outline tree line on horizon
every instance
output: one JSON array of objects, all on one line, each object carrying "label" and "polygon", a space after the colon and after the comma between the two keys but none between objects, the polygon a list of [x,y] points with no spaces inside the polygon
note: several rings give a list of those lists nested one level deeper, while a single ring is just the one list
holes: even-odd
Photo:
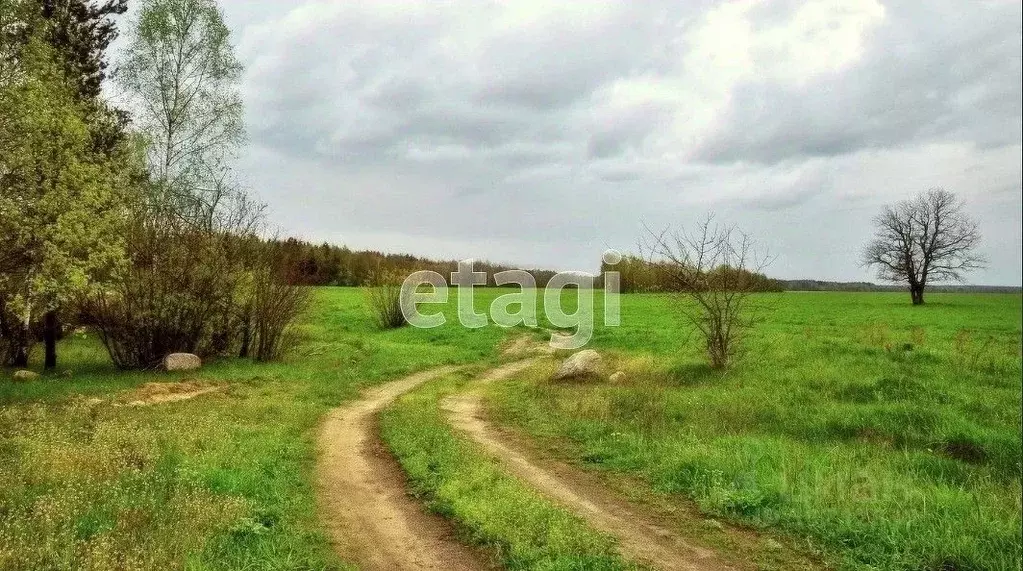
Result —
[{"label": "tree line on horizon", "polygon": [[[457,270],[457,260],[441,260],[408,254],[388,253],[376,250],[354,250],[346,246],[323,242],[318,244],[290,237],[275,240],[290,283],[309,286],[363,287],[398,281],[415,271],[426,270],[437,272],[450,282],[450,274]],[[669,291],[674,287],[669,276],[670,266],[664,262],[653,261],[634,254],[626,254],[619,263],[612,265],[603,261],[595,285],[603,288],[602,276],[605,271],[619,272],[620,293],[651,293]],[[769,277],[762,273],[752,272],[749,281],[755,291],[766,292],[796,291],[877,292],[901,292],[906,290],[906,285],[884,284],[863,281],[847,282],[812,279],[782,279]],[[1020,293],[1020,286],[995,286],[941,284],[930,286],[929,290],[938,293]],[[489,286],[494,286],[493,277],[495,273],[515,268],[506,264],[475,261],[474,270],[487,272]],[[548,269],[526,269],[536,280],[537,287],[544,287],[556,271]]]},{"label": "tree line on horizon", "polygon": [[[358,287],[400,283],[411,273],[424,270],[437,272],[450,283],[450,274],[458,270],[458,260],[439,260],[406,254],[388,253],[372,250],[352,250],[346,246],[327,243],[313,244],[293,237],[274,241],[278,244],[281,265],[286,268],[289,281],[297,285]],[[488,286],[494,286],[494,273],[518,268],[485,261],[474,261],[473,270],[487,273]],[[533,277],[538,287],[545,287],[557,271],[544,269],[526,269]]]},{"label": "tree line on horizon", "polygon": [[[677,278],[677,263],[668,260],[652,259],[633,254],[627,254],[616,264],[601,263],[601,275],[608,271],[617,271],[619,275],[621,293],[639,293],[674,292],[693,287]],[[723,264],[706,270],[706,278],[705,287],[712,287],[716,284],[737,283],[740,275],[745,288],[752,292],[779,292],[785,290],[782,282],[769,278],[765,274],[742,267],[733,267]]]},{"label": "tree line on horizon", "polygon": [[[845,282],[809,279],[796,279],[794,280],[776,280],[781,284],[785,291],[799,291],[812,292],[816,291],[853,292],[905,292],[907,288],[905,285],[892,285],[869,282]],[[929,291],[936,293],[1019,293],[1023,291],[1023,287],[1015,286],[967,285],[957,284],[939,284],[928,287]]]}]

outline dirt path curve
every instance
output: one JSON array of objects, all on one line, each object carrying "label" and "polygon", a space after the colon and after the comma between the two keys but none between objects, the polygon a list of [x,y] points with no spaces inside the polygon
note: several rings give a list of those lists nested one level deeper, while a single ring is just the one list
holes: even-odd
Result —
[{"label": "dirt path curve", "polygon": [[[593,527],[617,538],[623,554],[638,562],[663,570],[720,571],[734,569],[718,559],[713,552],[690,544],[627,502],[610,494],[593,476],[564,463],[535,459],[511,437],[496,430],[484,420],[480,396],[471,392],[447,397],[442,403],[453,426],[466,432],[498,459],[514,475],[583,518]],[[535,360],[515,362],[490,371],[479,379],[477,386],[507,378],[529,367]]]},{"label": "dirt path curve", "polygon": [[406,494],[405,477],[399,465],[380,442],[377,422],[378,412],[402,394],[425,382],[452,372],[456,368],[446,367],[412,375],[371,389],[358,400],[330,412],[322,426],[318,438],[319,458],[316,470],[317,495],[321,519],[327,527],[336,549],[346,558],[354,558],[362,570],[475,570],[492,568],[479,555],[456,540],[450,523],[438,516],[426,513],[421,505]]}]

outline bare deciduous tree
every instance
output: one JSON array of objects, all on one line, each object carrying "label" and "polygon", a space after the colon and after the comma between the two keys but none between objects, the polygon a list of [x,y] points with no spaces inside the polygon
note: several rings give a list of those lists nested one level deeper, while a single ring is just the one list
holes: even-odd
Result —
[{"label": "bare deciduous tree", "polygon": [[862,260],[865,265],[876,267],[878,278],[886,281],[907,283],[914,306],[924,304],[924,288],[931,281],[962,281],[966,272],[982,267],[985,260],[975,252],[981,238],[976,222],[963,211],[963,202],[951,192],[937,187],[910,199],[887,206],[874,220],[876,228],[874,238],[864,249]]},{"label": "bare deciduous tree", "polygon": [[756,321],[757,307],[750,296],[758,290],[763,277],[760,273],[766,264],[766,257],[758,256],[750,237],[733,227],[715,224],[712,217],[708,217],[692,232],[670,229],[659,232],[647,231],[647,237],[641,246],[647,258],[661,267],[670,291],[676,295],[680,312],[705,341],[707,357],[712,367],[718,369],[726,368],[740,352],[746,334]]}]

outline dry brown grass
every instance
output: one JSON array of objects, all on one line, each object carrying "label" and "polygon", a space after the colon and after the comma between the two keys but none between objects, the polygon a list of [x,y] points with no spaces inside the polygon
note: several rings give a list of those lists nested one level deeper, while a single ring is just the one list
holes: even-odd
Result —
[{"label": "dry brown grass", "polygon": [[192,379],[187,379],[176,382],[152,382],[146,383],[118,397],[117,402],[126,404],[130,406],[145,406],[186,400],[210,393],[227,389],[227,385]]}]

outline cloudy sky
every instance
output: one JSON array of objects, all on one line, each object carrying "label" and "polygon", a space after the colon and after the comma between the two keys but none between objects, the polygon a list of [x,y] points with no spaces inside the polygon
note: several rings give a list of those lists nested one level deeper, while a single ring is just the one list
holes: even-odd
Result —
[{"label": "cloudy sky", "polygon": [[475,257],[527,266],[593,271],[604,248],[633,249],[645,226],[689,225],[709,212],[748,231],[776,257],[768,273],[781,278],[872,279],[856,258],[870,231],[870,219],[882,205],[939,185],[960,194],[982,226],[990,267],[971,276],[971,283],[1021,284],[1021,3],[828,1],[814,2],[626,2],[466,1],[434,2],[225,0],[223,4],[246,75],[243,87],[251,142],[239,165],[242,178],[269,206],[273,223],[285,234],[369,248],[451,258]]}]

